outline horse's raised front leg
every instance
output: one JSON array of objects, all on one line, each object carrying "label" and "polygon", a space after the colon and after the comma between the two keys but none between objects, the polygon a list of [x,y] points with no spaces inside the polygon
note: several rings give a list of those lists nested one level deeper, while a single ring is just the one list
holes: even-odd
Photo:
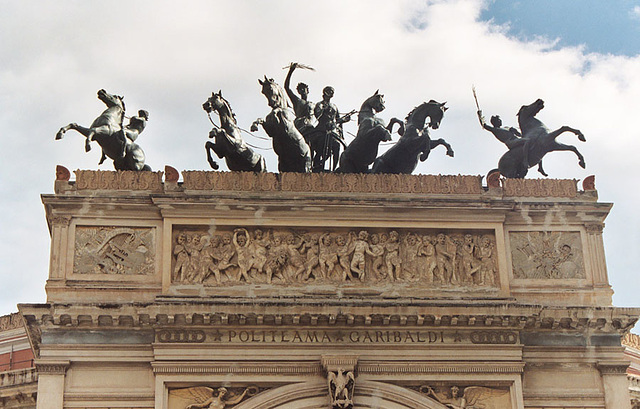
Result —
[{"label": "horse's raised front leg", "polygon": [[386,128],[387,129],[389,133],[393,133],[393,124],[397,124],[401,127],[398,129],[398,133],[401,137],[404,134],[405,126],[403,121],[399,119],[394,117],[395,118],[391,118],[390,122]]},{"label": "horse's raised front leg", "polygon": [[207,160],[210,165],[212,169],[216,170],[220,169],[218,164],[213,158],[211,154],[212,149],[213,150],[215,151],[215,145],[212,141],[207,141],[205,144],[205,148],[207,155]]},{"label": "horse's raised front leg", "polygon": [[555,143],[550,151],[570,151],[574,152],[577,156],[579,160],[579,166],[585,169],[586,165],[583,155],[582,157],[582,155],[575,146],[562,144],[558,143]]},{"label": "horse's raised front leg", "polygon": [[577,129],[569,127],[570,126],[562,126],[562,127],[554,131],[549,133],[549,136],[553,138],[554,139],[561,134],[565,132],[569,132],[573,133],[578,136],[579,140],[584,142],[587,140],[586,139],[582,133],[582,132]]},{"label": "horse's raised front leg", "polygon": [[447,150],[446,154],[451,157],[455,156],[454,155],[454,152],[452,148],[444,139],[440,138],[440,139],[430,141],[430,149],[432,149],[440,145],[445,146]]},{"label": "horse's raised front leg", "polygon": [[55,140],[59,140],[63,138],[65,132],[71,129],[76,131],[82,134],[86,138],[85,145],[85,151],[88,152],[91,150],[90,142],[96,132],[90,128],[83,127],[75,123],[71,123],[61,128],[56,135]]}]

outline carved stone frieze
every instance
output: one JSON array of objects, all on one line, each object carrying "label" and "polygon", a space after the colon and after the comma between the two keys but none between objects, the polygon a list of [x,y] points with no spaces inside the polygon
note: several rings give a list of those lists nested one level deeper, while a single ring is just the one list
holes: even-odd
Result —
[{"label": "carved stone frieze", "polygon": [[497,258],[494,234],[465,232],[373,230],[326,230],[308,231],[284,229],[218,229],[213,235],[203,228],[183,226],[174,229],[172,251],[172,282],[176,284],[202,284],[210,286],[235,285],[244,283],[263,284],[324,283],[369,283],[402,282],[421,284],[427,287],[457,287],[494,288],[498,286]]},{"label": "carved stone frieze", "polygon": [[245,399],[255,395],[266,389],[252,385],[247,387],[225,387],[221,386],[217,387],[199,386],[184,388],[169,389],[169,409],[223,409],[233,407]]},{"label": "carved stone frieze", "polygon": [[24,327],[23,320],[19,313],[14,313],[4,316],[0,316],[0,331],[5,331]]},{"label": "carved stone frieze", "polygon": [[534,232],[510,232],[511,252],[514,277],[520,279],[580,279],[585,278],[585,272],[581,239],[579,232],[546,232],[536,231]]},{"label": "carved stone frieze", "polygon": [[569,179],[516,179],[511,178],[503,180],[504,196],[529,197],[567,197],[572,198],[577,196],[577,181]]},{"label": "carved stone frieze", "polygon": [[162,180],[163,172],[131,171],[104,171],[76,170],[76,188],[79,190],[138,190],[159,191],[163,190]]},{"label": "carved stone frieze", "polygon": [[239,190],[258,191],[274,191],[278,190],[278,176],[273,173],[233,172],[186,171],[183,171],[183,187],[187,190],[210,190],[235,191]]},{"label": "carved stone frieze", "polygon": [[472,385],[468,386],[446,384],[437,386],[427,385],[423,385],[412,388],[434,399],[447,407],[455,409],[476,408],[512,408],[509,388],[498,388]]},{"label": "carved stone frieze", "polygon": [[141,275],[153,274],[154,270],[156,233],[154,228],[144,227],[131,228],[127,227],[83,226],[77,226],[76,231],[74,257],[74,273],[83,274],[108,274]]},{"label": "carved stone frieze", "polygon": [[183,171],[184,188],[188,190],[259,191],[320,192],[403,193],[432,194],[479,194],[483,192],[480,176],[417,175],[373,174],[299,173],[284,173],[280,174],[266,173],[238,172]]}]

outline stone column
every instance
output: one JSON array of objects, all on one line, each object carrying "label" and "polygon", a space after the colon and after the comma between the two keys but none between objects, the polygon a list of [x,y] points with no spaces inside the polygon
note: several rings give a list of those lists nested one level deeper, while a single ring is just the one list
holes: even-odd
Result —
[{"label": "stone column", "polygon": [[629,391],[629,386],[626,373],[629,363],[625,361],[606,361],[598,363],[598,368],[601,374],[604,389],[605,409],[631,409],[631,401]]},{"label": "stone column", "polygon": [[38,374],[38,391],[36,409],[63,409],[64,396],[65,378],[66,371],[70,365],[70,361],[50,361],[36,360],[35,364]]}]

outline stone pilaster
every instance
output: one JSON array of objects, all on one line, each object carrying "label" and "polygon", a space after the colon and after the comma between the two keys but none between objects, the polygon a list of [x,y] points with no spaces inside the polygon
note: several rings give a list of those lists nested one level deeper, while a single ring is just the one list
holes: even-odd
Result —
[{"label": "stone pilaster", "polygon": [[65,375],[70,363],[69,361],[54,361],[36,360],[35,364],[38,372],[38,395],[36,409],[63,409],[64,397]]},{"label": "stone pilaster", "polygon": [[71,217],[63,216],[55,216],[50,219],[51,229],[51,242],[50,267],[49,280],[60,280],[64,278],[65,274],[65,267],[68,244],[68,234]]},{"label": "stone pilaster", "polygon": [[589,224],[585,226],[587,243],[587,248],[585,249],[585,253],[589,259],[592,271],[593,281],[594,287],[609,287],[608,277],[605,257],[603,239],[602,234],[604,225],[599,223]]},{"label": "stone pilaster", "polygon": [[629,391],[629,387],[626,372],[629,363],[625,361],[604,361],[598,363],[598,368],[602,376],[605,404],[605,409],[631,409],[631,401]]}]

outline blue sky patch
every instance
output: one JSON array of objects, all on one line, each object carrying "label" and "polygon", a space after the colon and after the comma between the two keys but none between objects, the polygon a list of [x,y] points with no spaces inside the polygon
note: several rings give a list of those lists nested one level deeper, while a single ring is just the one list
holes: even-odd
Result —
[{"label": "blue sky patch", "polygon": [[584,45],[587,52],[633,56],[640,55],[640,0],[542,0],[528,1],[492,0],[480,16],[483,21],[493,20],[494,23],[509,26],[508,34],[523,40],[530,40],[540,36],[553,40],[558,39],[558,47]]}]

